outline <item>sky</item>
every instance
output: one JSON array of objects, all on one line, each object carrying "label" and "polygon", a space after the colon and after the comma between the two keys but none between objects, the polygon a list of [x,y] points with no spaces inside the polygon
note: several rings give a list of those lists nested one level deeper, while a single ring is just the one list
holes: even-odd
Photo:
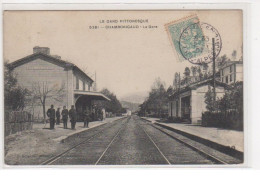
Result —
[{"label": "sky", "polygon": [[[175,72],[183,72],[186,66],[193,66],[187,61],[180,62],[170,42],[169,37],[165,29],[164,25],[168,23],[188,16],[196,13],[201,22],[207,23],[215,27],[221,35],[222,41],[222,48],[220,56],[225,54],[230,57],[234,49],[238,54],[237,58],[240,58],[243,38],[242,31],[242,11],[237,10],[229,11],[207,11],[202,11],[4,11],[4,59],[11,62],[26,56],[32,54],[34,46],[49,47],[52,55],[59,55],[62,59],[70,61],[77,65],[93,78],[96,71],[98,89],[107,88],[113,92],[120,98],[136,92],[148,92],[156,78],[160,77],[168,86],[172,84]],[[131,20],[133,19],[148,20],[148,23],[137,24],[144,26],[157,26],[157,28],[117,29],[109,29],[101,28],[107,25],[118,25],[118,23],[100,23],[101,20]],[[98,29],[90,29],[90,26],[98,26]],[[136,25],[136,23],[125,23],[125,25]]]}]

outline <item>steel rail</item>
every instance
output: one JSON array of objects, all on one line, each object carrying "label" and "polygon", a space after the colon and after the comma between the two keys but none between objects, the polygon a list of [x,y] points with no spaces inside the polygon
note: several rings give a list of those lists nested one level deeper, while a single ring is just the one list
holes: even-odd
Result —
[{"label": "steel rail", "polygon": [[167,159],[167,158],[159,148],[152,138],[146,131],[145,129],[140,126],[142,125],[137,124],[139,128],[141,128],[149,139],[154,145],[158,151],[169,165],[171,165],[170,161]]},{"label": "steel rail", "polygon": [[[224,165],[228,164],[228,163],[208,153],[202,150],[197,147],[186,142],[180,139],[175,137],[161,129],[157,127],[153,124],[151,124],[151,122],[144,121],[143,119],[142,119],[145,123],[160,131],[168,136],[173,139],[178,141],[183,144],[195,151],[203,155],[207,158],[211,160],[217,164],[226,164]],[[180,135],[177,133],[176,133],[176,134]]]},{"label": "steel rail", "polygon": [[95,165],[97,165],[103,157],[104,155],[115,140],[122,130],[124,126],[125,127],[131,117],[129,117],[125,123],[118,131],[114,137],[112,139],[106,148],[96,162]]},{"label": "steel rail", "polygon": [[[60,153],[59,154],[52,157],[41,163],[39,164],[42,165],[49,165],[61,158],[63,156],[70,151],[83,144],[87,142],[97,136],[102,134],[105,130],[112,127],[116,125],[116,124],[111,125],[113,126],[109,126],[97,132],[93,135],[86,139],[80,142],[66,150]],[[125,119],[124,117],[123,119],[119,119],[114,121],[115,122],[119,122],[117,121]]]}]

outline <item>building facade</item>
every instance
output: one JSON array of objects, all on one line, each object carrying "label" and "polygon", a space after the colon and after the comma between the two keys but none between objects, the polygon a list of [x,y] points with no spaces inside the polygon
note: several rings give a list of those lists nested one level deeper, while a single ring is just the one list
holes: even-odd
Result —
[{"label": "building facade", "polygon": [[[213,85],[213,80],[211,79],[207,79],[209,80],[206,80],[191,84],[181,88],[172,93],[169,98],[168,109],[168,116],[173,118],[177,118],[186,119],[190,121],[194,124],[199,124],[201,123],[202,113],[207,110],[206,109],[205,96],[210,86],[211,89]],[[216,97],[221,97],[225,94],[224,89],[226,85],[226,84],[216,81],[215,80],[216,86]]]},{"label": "building facade", "polygon": [[[58,107],[62,108],[64,106],[70,107],[72,105],[76,106],[77,111],[81,112],[87,108],[91,108],[92,100],[110,100],[106,96],[98,92],[93,91],[93,81],[90,77],[74,64],[67,61],[62,60],[61,57],[54,55],[50,55],[50,49],[46,47],[33,47],[33,54],[13,62],[8,65],[10,69],[12,69],[16,76],[19,85],[24,88],[28,89],[30,91],[34,91],[37,89],[39,94],[49,91],[49,97],[47,97],[45,105],[47,109],[52,103],[55,107],[55,109]],[[43,117],[43,107],[39,101],[31,101],[27,107],[28,111],[30,111],[34,116]],[[63,90],[64,93],[59,101],[57,101],[51,96],[51,92],[56,90]]]},{"label": "building facade", "polygon": [[220,74],[220,80],[222,83],[231,84],[239,81],[243,81],[243,62],[241,61],[228,61],[230,62],[226,62],[219,70]]}]

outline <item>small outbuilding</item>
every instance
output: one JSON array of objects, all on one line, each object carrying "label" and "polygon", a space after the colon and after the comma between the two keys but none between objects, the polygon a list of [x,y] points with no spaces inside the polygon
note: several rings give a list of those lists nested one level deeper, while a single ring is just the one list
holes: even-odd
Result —
[{"label": "small outbuilding", "polygon": [[[213,78],[201,81],[187,85],[176,90],[169,96],[168,111],[168,116],[172,118],[178,118],[190,120],[192,124],[201,124],[202,114],[206,110],[205,95],[209,89],[209,85],[212,89],[213,85]],[[225,87],[227,86],[226,84],[218,81],[215,81],[216,98],[217,97],[222,97],[224,94]]]}]

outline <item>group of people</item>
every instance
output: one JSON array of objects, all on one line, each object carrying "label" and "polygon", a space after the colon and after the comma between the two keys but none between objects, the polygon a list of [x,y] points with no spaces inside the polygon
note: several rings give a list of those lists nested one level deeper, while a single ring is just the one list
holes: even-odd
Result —
[{"label": "group of people", "polygon": [[[55,123],[56,120],[56,125],[59,125],[61,120],[60,118],[62,115],[62,121],[64,126],[64,130],[65,129],[69,128],[67,126],[68,118],[70,118],[71,125],[71,129],[75,130],[75,126],[77,121],[78,114],[74,106],[75,105],[72,105],[70,110],[67,109],[65,105],[60,113],[60,108],[56,109],[58,110],[56,112],[53,105],[51,105],[47,112],[47,116],[49,117],[50,121],[50,129],[54,129]],[[83,113],[84,127],[88,127],[89,123],[91,120],[90,115],[91,115],[89,111],[87,110],[86,109]]]}]

